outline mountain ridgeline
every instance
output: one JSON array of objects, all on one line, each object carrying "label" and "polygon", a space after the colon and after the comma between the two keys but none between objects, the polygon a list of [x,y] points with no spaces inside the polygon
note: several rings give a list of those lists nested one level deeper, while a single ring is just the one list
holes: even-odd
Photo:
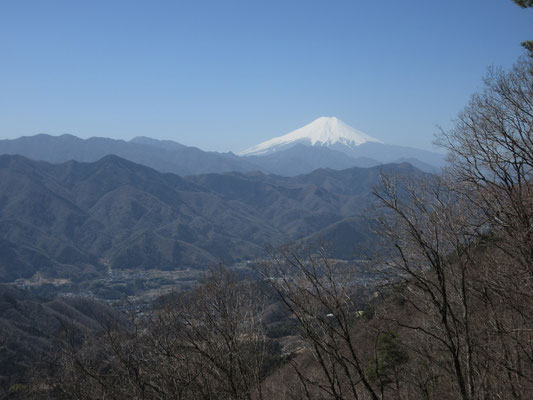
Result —
[{"label": "mountain ridgeline", "polygon": [[172,141],[163,141],[142,137],[138,137],[128,141],[97,137],[82,139],[72,135],[66,134],[59,136],[41,134],[33,136],[20,138],[12,140],[0,140],[0,154],[18,154],[36,160],[58,163],[74,160],[82,162],[94,162],[107,155],[113,154],[125,159],[148,166],[162,172],[170,172],[182,175],[187,175],[212,172],[243,171],[250,171],[257,170],[257,167],[230,153],[205,152],[197,148],[185,146]]},{"label": "mountain ridgeline", "polygon": [[345,257],[354,256],[357,247],[371,241],[369,222],[364,217],[366,208],[373,204],[372,188],[377,184],[382,170],[398,174],[421,173],[408,164],[391,165],[366,169],[354,168],[341,171],[321,170],[291,178],[253,173],[208,174],[186,177],[160,172],[115,156],[107,156],[94,163],[69,162],[58,164],[35,161],[19,156],[2,155],[0,159],[0,280],[4,282],[31,277],[37,272],[49,277],[74,279],[101,274],[106,268],[183,269],[189,267],[205,267],[219,261],[228,263],[262,256],[266,245],[275,246],[297,240],[326,240],[338,237],[341,231],[350,232],[350,241],[336,241],[336,252]]},{"label": "mountain ridgeline", "polygon": [[140,137],[128,141],[94,137],[86,140],[70,135],[55,136],[41,135],[0,141],[0,184],[0,281],[11,282],[19,278],[73,280],[96,278],[115,269],[143,269],[174,270],[205,267],[218,262],[229,263],[254,259],[264,255],[264,248],[296,241],[329,243],[333,256],[349,259],[357,256],[360,248],[372,249],[371,224],[364,211],[376,201],[370,193],[377,184],[382,170],[400,174],[432,172],[439,168],[442,159],[440,155],[416,149],[388,145],[347,125],[336,118],[322,117],[295,131],[254,146],[240,154],[208,152],[171,141]]},{"label": "mountain ridgeline", "polygon": [[292,176],[309,173],[319,168],[328,168],[338,170],[354,167],[370,167],[390,163],[408,162],[426,172],[434,172],[443,166],[443,155],[413,148],[386,144],[352,128],[336,118],[322,117],[303,127],[286,135],[272,139],[244,151],[238,155],[230,153],[207,152],[169,140],[158,140],[145,137],[137,137],[129,141],[96,137],[81,139],[71,135],[52,136],[43,134],[11,140],[0,140],[0,154],[18,154],[32,159],[57,163],[73,160],[84,162],[94,162],[109,154],[113,154],[136,163],[148,166],[162,172],[169,172],[182,175],[229,172],[247,172],[260,171],[267,174],[275,174],[283,176]]}]

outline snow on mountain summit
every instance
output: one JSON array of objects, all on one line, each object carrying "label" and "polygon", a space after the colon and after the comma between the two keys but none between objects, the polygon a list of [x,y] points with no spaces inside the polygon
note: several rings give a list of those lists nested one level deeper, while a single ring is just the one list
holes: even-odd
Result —
[{"label": "snow on mountain summit", "polygon": [[351,127],[335,117],[320,117],[309,124],[285,135],[273,138],[243,151],[238,154],[247,156],[252,155],[264,155],[275,151],[282,147],[284,147],[299,143],[315,146],[334,146],[343,145],[349,147],[353,147],[358,146],[366,142],[371,142],[384,143],[379,140],[370,136]]}]

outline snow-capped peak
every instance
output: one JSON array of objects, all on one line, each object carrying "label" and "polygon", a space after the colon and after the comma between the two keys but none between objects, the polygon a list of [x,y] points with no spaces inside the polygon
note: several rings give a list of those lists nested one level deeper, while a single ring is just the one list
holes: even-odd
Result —
[{"label": "snow-capped peak", "polygon": [[320,117],[309,124],[285,135],[268,140],[241,152],[240,155],[257,155],[266,154],[274,151],[278,148],[298,143],[301,143],[313,146],[325,146],[342,145],[350,147],[358,146],[366,142],[371,142],[384,143],[379,140],[370,136],[351,127],[335,117]]}]

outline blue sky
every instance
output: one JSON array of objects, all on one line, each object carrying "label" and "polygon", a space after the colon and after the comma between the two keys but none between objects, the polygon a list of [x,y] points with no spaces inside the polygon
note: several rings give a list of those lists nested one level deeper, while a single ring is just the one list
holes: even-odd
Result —
[{"label": "blue sky", "polygon": [[533,38],[533,12],[518,7],[510,0],[384,1],[288,1],[230,1],[113,1],[0,0],[0,138],[14,138],[22,135],[71,133],[80,137],[100,136],[127,139],[140,135],[173,140],[207,150],[239,151],[264,140],[287,133],[321,116],[336,116],[355,128],[388,143],[430,148],[437,125],[448,127],[474,91],[481,87],[481,80],[489,65],[509,67],[523,52],[519,42]]}]

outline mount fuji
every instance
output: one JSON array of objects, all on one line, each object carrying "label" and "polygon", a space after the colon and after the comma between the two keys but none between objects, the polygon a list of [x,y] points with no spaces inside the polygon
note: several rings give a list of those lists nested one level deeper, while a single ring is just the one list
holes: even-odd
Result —
[{"label": "mount fuji", "polygon": [[312,122],[285,135],[273,138],[238,153],[255,164],[282,175],[292,175],[300,173],[305,173],[317,168],[324,168],[341,169],[355,166],[362,167],[370,167],[382,164],[407,162],[420,169],[427,172],[435,172],[444,166],[444,155],[416,148],[386,144],[382,141],[358,130],[348,125],[336,117],[320,117]]},{"label": "mount fuji", "polygon": [[266,155],[276,151],[282,150],[292,146],[298,143],[314,146],[320,146],[333,147],[344,146],[349,148],[353,148],[367,142],[383,143],[383,142],[351,127],[335,117],[320,117],[309,124],[285,135],[268,140],[241,152],[239,155],[249,156],[252,155]]}]

